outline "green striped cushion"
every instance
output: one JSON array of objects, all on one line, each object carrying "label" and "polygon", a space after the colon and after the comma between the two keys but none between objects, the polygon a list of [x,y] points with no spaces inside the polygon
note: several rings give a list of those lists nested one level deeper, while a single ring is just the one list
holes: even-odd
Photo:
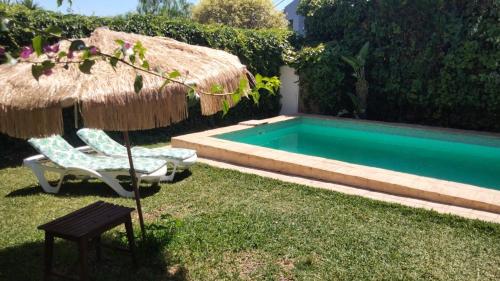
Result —
[{"label": "green striped cushion", "polygon": [[[33,138],[28,141],[34,148],[53,162],[58,165],[65,168],[83,168],[96,171],[121,171],[130,169],[128,159],[123,157],[109,157],[89,155],[77,150],[68,143],[60,136],[51,136],[53,137],[41,138]],[[144,158],[134,158],[134,166],[137,172],[147,174],[155,172],[166,164],[166,161]]]}]

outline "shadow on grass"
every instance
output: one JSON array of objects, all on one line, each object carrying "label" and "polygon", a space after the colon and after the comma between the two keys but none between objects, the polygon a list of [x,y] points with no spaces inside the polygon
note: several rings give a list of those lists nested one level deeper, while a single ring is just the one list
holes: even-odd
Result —
[{"label": "shadow on grass", "polygon": [[[88,181],[82,180],[74,180],[69,175],[62,185],[59,193],[52,195],[59,197],[74,197],[97,196],[107,198],[118,198],[119,196],[117,193],[104,183],[99,181],[93,180]],[[6,195],[6,197],[21,197],[37,195],[44,193],[44,192],[40,185],[32,185],[30,186],[15,190]],[[160,191],[161,186],[157,184],[142,184],[139,188],[141,198],[146,198],[154,195]],[[188,170],[184,170],[183,172],[177,173],[173,181],[167,184],[180,182],[191,176],[193,174]],[[129,181],[121,181],[120,184],[127,190],[133,190]],[[58,183],[54,181],[50,185],[55,185]]]},{"label": "shadow on grass", "polygon": [[189,170],[183,170],[183,171],[176,173],[176,174],[172,182],[169,184],[176,183],[180,182],[186,179],[192,175],[192,172]]},{"label": "shadow on grass", "polygon": [[[58,194],[52,194],[57,197],[74,197],[97,196],[107,198],[118,198],[119,196],[116,192],[103,182],[91,180],[92,181],[81,181],[78,180],[74,181],[64,181]],[[38,185],[31,185],[31,186],[18,189],[6,195],[6,197],[21,197],[37,195],[44,193],[42,187]],[[144,185],[146,184],[140,186],[139,191],[140,189],[141,198],[151,197],[160,191],[161,186],[157,185]],[[129,182],[121,182],[123,187],[128,190],[133,190]],[[51,182],[54,186],[57,182]]]},{"label": "shadow on grass", "polygon": [[[147,237],[145,241],[140,240],[140,231],[136,229],[135,232],[137,248],[136,248],[139,266],[134,268],[130,254],[103,247],[103,253],[101,261],[97,263],[94,247],[90,247],[88,264],[91,280],[131,280],[186,280],[188,272],[186,268],[174,264],[169,258],[166,250],[173,238],[178,227],[182,225],[181,221],[173,219],[170,215],[164,215],[154,223],[146,225]],[[6,248],[0,250],[0,280],[14,280],[19,281],[42,280],[43,274],[43,267],[44,241],[37,241]],[[56,271],[71,276],[78,274],[78,253],[76,244],[60,239],[56,239],[53,264]],[[125,231],[121,228],[121,231],[109,233],[103,236],[103,243],[114,246],[126,247],[127,243]]]}]

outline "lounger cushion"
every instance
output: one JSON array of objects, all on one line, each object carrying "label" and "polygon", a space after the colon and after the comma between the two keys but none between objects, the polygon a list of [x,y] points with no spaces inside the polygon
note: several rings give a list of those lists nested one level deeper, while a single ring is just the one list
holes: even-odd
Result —
[{"label": "lounger cushion", "polygon": [[[38,151],[56,164],[64,168],[83,168],[98,171],[121,171],[130,169],[128,159],[124,157],[109,157],[88,155],[77,150],[68,143],[60,136],[51,136],[53,137],[41,138],[33,138],[29,140],[29,143]],[[167,164],[165,161],[154,159],[142,158],[134,159],[134,166],[137,172],[147,174],[153,173]]]},{"label": "lounger cushion", "polygon": [[196,155],[196,151],[195,150],[176,148],[167,148],[163,147],[150,149],[141,147],[133,147],[132,150],[133,155],[139,157],[162,158],[174,159],[179,160],[185,160],[190,158]]},{"label": "lounger cushion", "polygon": [[108,155],[128,155],[125,147],[114,140],[101,130],[91,129],[84,128],[86,129],[80,129],[77,134],[85,143],[97,151],[103,154]]},{"label": "lounger cushion", "polygon": [[[115,141],[106,134],[102,130],[90,129],[85,128],[78,131],[77,134],[84,142],[96,150],[106,155],[126,155],[127,153],[125,147]],[[170,159],[182,161],[190,158],[196,155],[196,151],[194,150],[177,148],[154,148],[152,149],[140,147],[134,147],[131,154],[135,157],[141,157],[165,159]]]}]

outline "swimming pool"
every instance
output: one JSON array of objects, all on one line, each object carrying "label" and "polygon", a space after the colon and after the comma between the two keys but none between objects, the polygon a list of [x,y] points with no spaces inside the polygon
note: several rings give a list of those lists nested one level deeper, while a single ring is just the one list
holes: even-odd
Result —
[{"label": "swimming pool", "polygon": [[381,192],[378,197],[388,198],[384,194],[420,199],[477,210],[500,214],[499,163],[500,135],[429,127],[337,118],[311,115],[289,116],[282,115],[261,120],[250,120],[234,125],[173,137],[171,143],[173,147],[194,149],[201,158],[218,161],[255,169],[255,173],[267,171],[299,177],[305,183],[309,179],[340,185],[334,187],[337,191],[353,194],[365,194],[365,190]]},{"label": "swimming pool", "polygon": [[500,138],[494,136],[467,134],[414,127],[398,126],[379,123],[363,122],[346,120],[299,117],[294,119],[250,128],[217,135],[215,137],[221,139],[285,151],[337,160],[350,163],[379,168],[433,178],[500,190]]}]

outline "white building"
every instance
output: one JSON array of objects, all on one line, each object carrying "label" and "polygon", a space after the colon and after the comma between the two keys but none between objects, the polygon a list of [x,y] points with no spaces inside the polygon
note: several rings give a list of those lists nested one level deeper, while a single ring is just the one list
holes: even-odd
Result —
[{"label": "white building", "polygon": [[294,29],[293,30],[300,34],[304,35],[305,34],[305,30],[304,17],[300,15],[297,14],[297,10],[300,0],[293,0],[291,3],[284,8],[284,12],[288,21],[290,22],[290,26]]}]

